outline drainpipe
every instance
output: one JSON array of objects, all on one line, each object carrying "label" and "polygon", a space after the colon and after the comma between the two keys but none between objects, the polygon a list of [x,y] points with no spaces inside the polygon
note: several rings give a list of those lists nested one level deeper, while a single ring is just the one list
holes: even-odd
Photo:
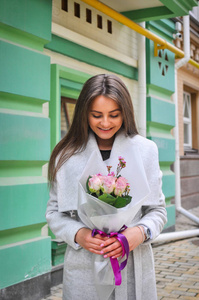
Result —
[{"label": "drainpipe", "polygon": [[176,111],[175,109],[176,126],[174,131],[176,143],[176,159],[174,165],[175,174],[176,182],[176,196],[175,198],[176,210],[184,215],[199,225],[199,218],[198,218],[189,212],[182,208],[181,203],[181,199],[180,178],[180,165],[179,144],[179,128],[178,123],[179,125],[178,118],[178,102],[177,81],[177,70],[180,68],[189,61],[190,57],[190,33],[189,20],[189,16],[184,16],[183,19],[184,41],[184,50],[185,56],[175,64],[175,90],[174,99],[175,105]]},{"label": "drainpipe", "polygon": [[[138,103],[138,120],[139,134],[145,137],[146,137],[146,65],[145,46],[145,36],[138,34],[138,71],[139,69],[138,76]],[[145,22],[143,22],[139,25],[144,28],[145,28]]]},{"label": "drainpipe", "polygon": [[181,203],[181,199],[180,178],[180,165],[179,144],[179,128],[178,123],[179,125],[178,118],[178,102],[177,81],[177,70],[180,68],[189,61],[190,57],[190,33],[189,20],[189,16],[184,16],[183,19],[184,41],[184,50],[185,56],[175,64],[175,90],[174,99],[176,110],[175,109],[176,119],[176,126],[174,131],[176,142],[176,159],[174,164],[176,183],[176,196],[175,198],[176,210],[184,215],[199,225],[199,218],[198,218],[189,212],[182,208]]},{"label": "drainpipe", "polygon": [[158,243],[163,244],[161,243],[169,242],[177,240],[190,238],[194,237],[199,236],[199,229],[195,229],[191,230],[181,231],[166,233],[161,234],[151,243]]},{"label": "drainpipe", "polygon": [[[176,189],[175,200],[176,210],[194,222],[199,225],[199,218],[192,214],[181,206],[181,198],[180,175],[180,165],[179,142],[179,133],[178,110],[178,102],[177,79],[177,70],[180,68],[190,60],[190,32],[189,19],[189,15],[183,17],[184,45],[184,50],[185,56],[175,64],[175,92],[173,98],[175,105],[175,115],[176,125],[174,130],[175,140],[176,141],[175,148],[176,155],[175,160],[174,166],[175,176]],[[195,236],[199,236],[199,228],[194,230],[189,230],[176,232],[166,233],[160,234],[154,241],[154,243],[160,243],[167,242],[172,240],[176,240],[193,237]]]}]

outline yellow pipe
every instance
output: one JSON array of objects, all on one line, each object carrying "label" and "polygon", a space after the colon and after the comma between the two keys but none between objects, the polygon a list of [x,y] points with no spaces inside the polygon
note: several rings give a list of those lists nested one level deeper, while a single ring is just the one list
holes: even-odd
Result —
[{"label": "yellow pipe", "polygon": [[[128,18],[119,13],[108,6],[96,0],[82,0],[80,1],[84,2],[105,14],[115,20],[130,28],[140,34],[151,40],[156,44],[163,46],[172,52],[175,53],[177,58],[182,58],[185,56],[184,52],[160,37],[148,30],[142,27]],[[198,63],[192,59],[191,58],[188,62],[194,66],[198,68],[199,68],[199,63]]]}]

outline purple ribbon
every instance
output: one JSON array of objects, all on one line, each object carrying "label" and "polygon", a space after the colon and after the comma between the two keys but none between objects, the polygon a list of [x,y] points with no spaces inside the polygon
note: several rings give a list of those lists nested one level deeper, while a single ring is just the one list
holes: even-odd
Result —
[{"label": "purple ribbon", "polygon": [[117,240],[121,243],[122,249],[123,250],[122,257],[123,258],[126,253],[126,259],[119,265],[118,259],[110,257],[110,260],[112,267],[115,279],[115,285],[120,285],[122,281],[121,270],[123,270],[125,267],[127,263],[129,252],[129,246],[128,242],[126,238],[121,232],[125,230],[128,227],[124,225],[118,232],[111,232],[110,234],[106,234],[106,233],[100,230],[94,229],[92,231],[92,236],[93,238],[96,234],[100,234],[103,237],[113,237],[115,236]]}]

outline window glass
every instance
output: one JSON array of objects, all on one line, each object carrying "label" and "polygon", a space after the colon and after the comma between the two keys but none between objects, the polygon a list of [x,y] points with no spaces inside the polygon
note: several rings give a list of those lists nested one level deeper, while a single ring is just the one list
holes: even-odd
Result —
[{"label": "window glass", "polygon": [[184,124],[184,144],[189,144],[189,128],[188,124]]},{"label": "window glass", "polygon": [[76,101],[77,100],[65,97],[61,97],[61,138],[63,138],[68,131],[73,119],[74,112]]},{"label": "window glass", "polygon": [[186,92],[184,92],[183,95],[183,114],[184,132],[184,147],[187,148],[192,148],[192,124],[191,107],[191,94]]}]

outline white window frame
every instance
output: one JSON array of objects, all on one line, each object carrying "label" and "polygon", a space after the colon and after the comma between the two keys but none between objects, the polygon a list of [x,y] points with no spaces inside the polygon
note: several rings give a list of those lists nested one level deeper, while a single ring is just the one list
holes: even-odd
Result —
[{"label": "white window frame", "polygon": [[[192,122],[191,105],[191,94],[187,92],[183,92],[183,125],[187,125],[188,127],[188,143],[185,143],[184,141],[184,148],[187,149],[192,149]],[[184,115],[185,111],[185,105],[187,104],[188,111],[189,117],[185,117]],[[184,129],[184,126],[183,127]]]}]

